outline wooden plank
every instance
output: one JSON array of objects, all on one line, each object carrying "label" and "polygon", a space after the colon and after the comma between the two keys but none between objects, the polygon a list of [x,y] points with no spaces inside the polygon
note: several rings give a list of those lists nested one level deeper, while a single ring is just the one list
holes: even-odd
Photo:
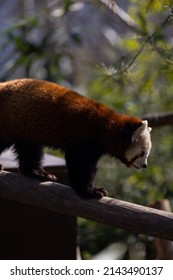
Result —
[{"label": "wooden plank", "polygon": [[109,225],[114,226],[142,234],[158,237],[169,240],[173,240],[173,214],[168,212],[147,207],[107,197],[100,199],[93,199],[88,200],[79,198],[73,190],[72,188],[60,184],[49,182],[43,182],[41,183],[35,180],[29,179],[23,176],[6,172],[1,172],[0,177],[0,197],[13,200],[25,204],[32,205],[69,215],[78,216]]},{"label": "wooden plank", "polygon": [[35,260],[68,260],[76,260],[77,229],[76,222],[76,217],[62,214],[38,207],[24,204],[6,199],[0,198],[0,240],[4,240],[1,242],[0,257],[1,260],[11,260],[22,259],[26,260],[30,259]]},{"label": "wooden plank", "polygon": [[[72,260],[76,259],[77,233],[77,220],[75,216],[66,215],[33,205],[24,204],[18,201],[14,201],[1,197],[0,198],[0,222],[1,226],[0,231],[0,238],[2,241],[0,253],[0,259],[27,259],[68,260],[66,259]],[[45,168],[50,172],[55,174],[61,183],[68,183],[67,173],[65,164],[65,160],[51,155],[45,154],[45,158],[43,163]],[[1,155],[0,161],[6,169],[17,173],[17,163],[11,150],[8,150]]]}]

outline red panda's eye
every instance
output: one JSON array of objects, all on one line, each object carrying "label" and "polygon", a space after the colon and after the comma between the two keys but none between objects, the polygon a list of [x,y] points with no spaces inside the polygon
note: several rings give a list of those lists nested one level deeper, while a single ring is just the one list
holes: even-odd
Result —
[{"label": "red panda's eye", "polygon": [[140,156],[143,157],[145,154],[145,152],[143,151]]}]

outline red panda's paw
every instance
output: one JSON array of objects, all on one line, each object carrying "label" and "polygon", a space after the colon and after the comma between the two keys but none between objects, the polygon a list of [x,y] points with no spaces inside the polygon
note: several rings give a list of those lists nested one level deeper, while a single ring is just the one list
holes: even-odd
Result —
[{"label": "red panda's paw", "polygon": [[0,163],[0,172],[4,169],[2,165]]},{"label": "red panda's paw", "polygon": [[26,172],[20,172],[24,175],[28,177],[42,181],[53,181],[53,182],[57,181],[57,177],[54,175],[47,172],[42,168],[37,168],[39,169],[33,169],[32,171],[28,172],[24,171]]},{"label": "red panda's paw", "polygon": [[106,189],[102,188],[94,188],[92,194],[93,198],[100,198],[106,196],[108,196],[108,193]]},{"label": "red panda's paw", "polygon": [[41,180],[42,181],[51,181],[55,182],[57,179],[57,177],[53,174],[51,174],[47,172],[42,168],[41,168],[37,170],[33,170],[33,175],[37,177],[37,179]]},{"label": "red panda's paw", "polygon": [[77,190],[77,194],[82,198],[87,199],[92,199],[101,198],[105,196],[108,196],[108,191],[107,193],[106,189],[102,188],[95,188],[91,187],[93,188],[84,189],[86,190],[80,189]]},{"label": "red panda's paw", "polygon": [[89,199],[101,198],[105,196],[108,196],[108,191],[107,193],[106,189],[102,188],[93,188],[91,189],[90,189],[85,192],[79,193],[81,194],[78,194],[84,198]]}]

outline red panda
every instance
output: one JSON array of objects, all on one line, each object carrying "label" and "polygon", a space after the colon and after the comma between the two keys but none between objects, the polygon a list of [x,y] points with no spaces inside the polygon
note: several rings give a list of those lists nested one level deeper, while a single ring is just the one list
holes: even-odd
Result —
[{"label": "red panda", "polygon": [[42,168],[41,163],[43,152],[43,147],[46,146],[61,149],[65,154],[66,162],[70,184],[80,196],[87,198],[92,198],[101,197],[107,195],[107,191],[101,188],[99,189],[94,187],[94,180],[98,160],[105,154],[116,157],[129,167],[142,168],[147,167],[147,158],[149,154],[151,146],[150,133],[147,122],[135,117],[117,113],[96,101],[87,98],[69,89],[48,81],[29,79],[20,79],[1,83],[0,84],[0,154],[6,149],[12,146],[18,160],[20,172],[26,176],[42,180],[47,180],[56,181],[56,177],[48,173]]}]

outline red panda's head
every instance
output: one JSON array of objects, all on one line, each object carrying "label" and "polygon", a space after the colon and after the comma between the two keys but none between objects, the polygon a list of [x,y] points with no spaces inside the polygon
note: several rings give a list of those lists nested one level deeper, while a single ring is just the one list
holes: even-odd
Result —
[{"label": "red panda's head", "polygon": [[124,155],[124,159],[123,161],[128,167],[132,167],[137,169],[146,168],[147,166],[147,160],[150,153],[151,148],[152,144],[151,143],[151,139],[150,135],[151,129],[152,128],[148,127],[148,123],[145,119],[145,121],[142,121],[142,123],[134,132],[132,136],[130,145],[126,151]]}]

